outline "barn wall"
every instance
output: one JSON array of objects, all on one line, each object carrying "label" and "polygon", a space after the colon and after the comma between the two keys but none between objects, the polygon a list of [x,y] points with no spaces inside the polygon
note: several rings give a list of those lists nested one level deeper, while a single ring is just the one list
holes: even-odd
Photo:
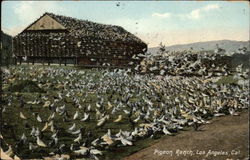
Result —
[{"label": "barn wall", "polygon": [[54,29],[52,30],[57,29],[67,29],[55,20],[49,16],[47,15],[46,15],[40,19],[35,23],[26,29],[29,30],[47,30]]},{"label": "barn wall", "polygon": [[14,38],[13,42],[14,48],[14,53],[17,57],[21,57],[26,56],[31,58],[29,59],[44,59],[48,60],[48,58],[55,60],[53,59],[68,58],[75,58],[79,59],[76,62],[80,65],[102,65],[102,63],[110,63],[114,65],[126,65],[131,59],[134,54],[143,53],[143,49],[148,46],[141,44],[133,42],[113,42],[97,39],[86,37],[78,38],[74,37],[69,34],[65,33],[52,33],[54,32],[44,33],[28,32]]}]

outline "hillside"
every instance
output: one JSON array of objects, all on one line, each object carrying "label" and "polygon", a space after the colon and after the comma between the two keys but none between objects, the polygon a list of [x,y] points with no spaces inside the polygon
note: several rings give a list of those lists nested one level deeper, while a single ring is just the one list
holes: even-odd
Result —
[{"label": "hillside", "polygon": [[[199,42],[187,44],[183,44],[177,45],[168,46],[167,45],[166,50],[171,51],[179,51],[188,50],[192,47],[194,51],[208,50],[212,50],[216,49],[216,44],[218,44],[220,48],[222,48],[226,50],[226,51],[230,53],[233,52],[242,47],[246,47],[249,51],[250,50],[249,41],[241,41],[223,40],[218,40],[220,41],[215,41]],[[159,47],[148,48],[148,52],[154,54],[159,50]]]}]

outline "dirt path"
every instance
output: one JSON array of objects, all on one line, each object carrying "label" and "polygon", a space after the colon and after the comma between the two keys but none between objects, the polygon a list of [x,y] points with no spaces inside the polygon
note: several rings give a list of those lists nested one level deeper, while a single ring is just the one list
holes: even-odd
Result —
[{"label": "dirt path", "polygon": [[202,127],[202,131],[184,131],[176,136],[172,137],[167,136],[162,138],[161,141],[149,147],[138,152],[123,159],[124,160],[241,160],[248,159],[249,155],[248,148],[249,150],[249,124],[248,122],[249,118],[248,111],[243,111],[240,116],[233,116],[217,117],[210,121],[213,122]]}]

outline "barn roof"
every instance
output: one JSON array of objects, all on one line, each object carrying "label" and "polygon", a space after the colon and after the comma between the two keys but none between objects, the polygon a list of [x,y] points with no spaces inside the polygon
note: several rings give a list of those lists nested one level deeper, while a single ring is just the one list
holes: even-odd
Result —
[{"label": "barn roof", "polygon": [[69,31],[69,35],[80,37],[91,37],[103,39],[113,41],[129,41],[133,42],[133,41],[146,44],[140,39],[131,33],[127,31],[123,28],[119,26],[113,25],[102,24],[85,20],[78,19],[66,16],[58,15],[51,13],[46,12],[45,14],[41,16],[41,17],[26,28],[23,32],[27,30],[30,26],[37,22],[40,19],[46,15],[50,16],[52,18],[58,22],[63,26]]}]

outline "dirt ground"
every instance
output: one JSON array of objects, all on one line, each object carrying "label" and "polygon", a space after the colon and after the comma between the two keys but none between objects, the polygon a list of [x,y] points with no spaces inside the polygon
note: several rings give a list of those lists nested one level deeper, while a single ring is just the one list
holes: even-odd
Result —
[{"label": "dirt ground", "polygon": [[179,134],[173,137],[169,136],[164,137],[157,143],[136,153],[124,158],[123,160],[248,160],[249,154],[249,116],[248,111],[244,111],[238,116],[231,116],[217,117],[211,120],[211,123],[201,127],[201,131],[183,131]]}]

